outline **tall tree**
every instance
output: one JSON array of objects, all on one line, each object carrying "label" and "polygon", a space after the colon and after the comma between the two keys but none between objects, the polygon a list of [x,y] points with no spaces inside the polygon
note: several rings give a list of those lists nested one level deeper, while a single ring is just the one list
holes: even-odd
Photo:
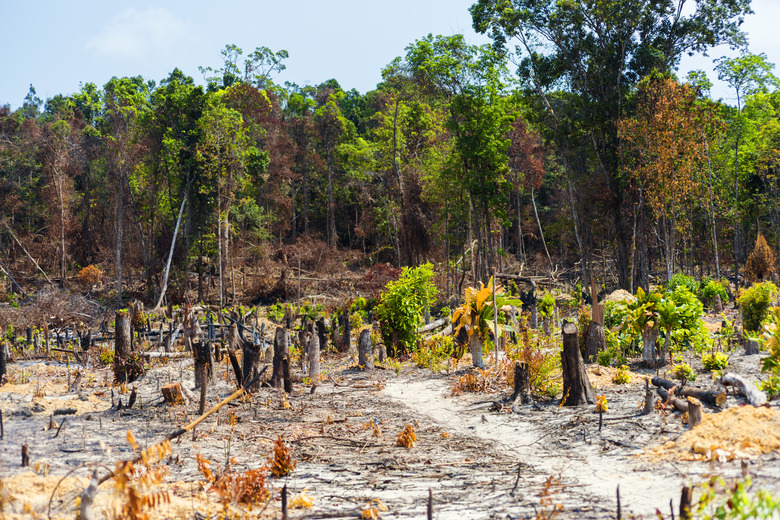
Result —
[{"label": "tall tree", "polygon": [[[617,122],[625,116],[627,98],[633,85],[652,70],[670,71],[676,68],[683,53],[704,51],[716,44],[745,44],[744,36],[738,29],[744,15],[750,13],[750,0],[697,0],[693,10],[683,10],[684,0],[663,0],[652,2],[636,2],[632,0],[559,1],[554,0],[480,0],[470,8],[475,29],[481,33],[488,33],[497,48],[508,51],[510,41],[517,45],[520,78],[538,95],[546,96],[558,88],[568,89],[577,96],[572,99],[584,127],[583,142],[588,148],[591,162],[590,171],[606,178],[609,198],[607,205],[617,237],[617,263],[620,286],[629,289],[630,278],[631,220],[624,211],[632,206],[625,179],[621,174]],[[553,104],[546,102],[547,110],[554,110]]]}]

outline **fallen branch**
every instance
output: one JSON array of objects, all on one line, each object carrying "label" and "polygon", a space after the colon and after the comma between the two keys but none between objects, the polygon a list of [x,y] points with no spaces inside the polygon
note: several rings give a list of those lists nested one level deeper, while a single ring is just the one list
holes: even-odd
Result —
[{"label": "fallen branch", "polygon": [[761,406],[767,403],[767,398],[766,394],[758,389],[753,383],[738,375],[734,374],[724,374],[721,378],[721,383],[725,386],[734,386],[745,396],[748,403],[756,407]]},{"label": "fallen branch", "polygon": [[[707,404],[718,407],[722,406],[726,399],[726,394],[722,391],[715,391],[689,387],[675,390],[674,394],[683,397],[693,397],[698,399]],[[677,385],[673,382],[656,376],[651,381],[653,385],[665,388],[667,390],[675,389]]]}]

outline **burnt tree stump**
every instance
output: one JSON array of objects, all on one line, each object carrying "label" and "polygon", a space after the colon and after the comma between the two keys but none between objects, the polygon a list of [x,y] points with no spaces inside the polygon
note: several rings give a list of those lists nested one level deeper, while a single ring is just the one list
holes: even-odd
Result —
[{"label": "burnt tree stump", "polygon": [[214,382],[215,377],[213,351],[208,342],[196,342],[192,344],[195,356],[195,386],[203,388]]},{"label": "burnt tree stump", "polygon": [[0,344],[0,380],[7,372],[7,345],[5,341]]},{"label": "burnt tree stump", "polygon": [[524,362],[516,362],[514,366],[514,378],[513,393],[510,398],[511,402],[516,403],[519,399],[521,404],[527,404],[530,400],[530,378],[529,365]]},{"label": "burnt tree stump", "polygon": [[587,329],[585,341],[585,355],[587,362],[593,362],[601,351],[605,351],[607,346],[604,325],[591,320]]},{"label": "burnt tree stump", "polygon": [[273,368],[271,383],[272,387],[277,388],[282,387],[284,383],[283,364],[283,360],[287,359],[289,364],[289,335],[287,330],[281,327],[277,327],[274,342],[274,355],[272,364]]},{"label": "burnt tree stump", "polygon": [[578,332],[576,324],[565,320],[562,327],[563,343],[563,349],[561,353],[563,384],[563,406],[579,406],[594,403],[592,388],[585,370],[585,364],[579,347]]},{"label": "burnt tree stump", "polygon": [[115,313],[115,348],[114,373],[117,383],[125,383],[130,382],[128,379],[128,371],[126,366],[131,352],[131,321],[127,311],[120,310]]},{"label": "burnt tree stump", "polygon": [[317,328],[317,333],[319,341],[319,347],[322,351],[326,348],[327,342],[327,328],[324,317],[321,317],[317,322],[316,326]]},{"label": "burnt tree stump", "polygon": [[308,352],[308,362],[309,376],[314,384],[320,376],[320,338],[316,335],[312,335],[307,348]]},{"label": "burnt tree stump", "polygon": [[[236,378],[241,377],[240,384],[248,391],[256,391],[260,386],[261,382],[258,376],[261,374],[263,368],[261,365],[264,359],[264,353],[262,345],[255,345],[250,342],[243,342],[242,348],[243,354],[242,366],[241,370],[236,372]],[[253,380],[255,381],[253,385],[247,386]],[[234,371],[236,370],[234,365]]]},{"label": "burnt tree stump", "polygon": [[370,328],[366,328],[361,331],[359,338],[358,351],[358,364],[360,369],[365,370],[372,371],[374,370],[373,349],[371,339],[371,332]]}]

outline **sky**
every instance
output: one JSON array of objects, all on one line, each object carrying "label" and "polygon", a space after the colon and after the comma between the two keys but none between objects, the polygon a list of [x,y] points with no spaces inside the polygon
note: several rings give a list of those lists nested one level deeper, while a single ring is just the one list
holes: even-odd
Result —
[{"label": "sky", "polygon": [[[221,50],[228,44],[236,44],[247,55],[259,46],[288,51],[287,68],[273,80],[279,83],[288,81],[303,85],[316,85],[334,77],[344,89],[356,88],[361,94],[374,89],[381,80],[381,70],[396,57],[403,55],[406,46],[430,33],[446,35],[462,33],[470,44],[489,43],[489,39],[473,32],[468,8],[475,0],[401,0],[377,2],[370,0],[300,0],[293,2],[258,0],[185,1],[1,0],[0,15],[0,105],[8,104],[14,109],[20,107],[32,84],[43,101],[58,94],[68,95],[79,91],[81,84],[92,82],[101,87],[112,77],[141,75],[146,80],[162,81],[176,67],[203,84],[198,66],[221,67]],[[780,39],[774,34],[780,15],[780,0],[753,0],[754,15],[748,17],[743,27],[749,34],[751,53],[766,53],[770,63],[780,63]],[[704,69],[715,84],[711,96],[733,104],[735,97],[712,70],[712,58],[733,54],[726,48],[714,48],[708,57],[684,58],[679,73],[682,78],[689,69]]]}]

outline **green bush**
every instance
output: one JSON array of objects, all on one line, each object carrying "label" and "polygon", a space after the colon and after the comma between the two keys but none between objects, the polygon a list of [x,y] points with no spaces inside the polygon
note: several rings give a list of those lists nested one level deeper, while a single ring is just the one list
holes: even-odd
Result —
[{"label": "green bush", "polygon": [[728,354],[720,352],[714,352],[707,354],[702,355],[702,362],[706,370],[711,371],[721,371],[725,369],[728,365],[729,358]]},{"label": "green bush", "polygon": [[686,287],[691,293],[695,293],[698,290],[699,286],[698,282],[692,277],[679,272],[672,276],[672,278],[665,284],[665,288],[670,292],[674,291],[679,287]]},{"label": "green bush", "polygon": [[381,329],[384,343],[388,348],[388,354],[392,353],[392,334],[395,330],[398,335],[399,348],[409,351],[416,345],[417,335],[417,329],[421,326],[423,313],[435,300],[438,291],[432,281],[434,274],[430,262],[417,267],[404,267],[400,278],[387,284],[385,290],[381,295],[379,304],[376,309],[376,314],[381,323]]},{"label": "green bush", "polygon": [[772,302],[772,298],[778,293],[778,288],[771,282],[762,282],[754,285],[744,291],[737,300],[739,305],[742,309],[743,323],[746,332],[757,332],[761,330],[762,321],[767,317],[769,308]]},{"label": "green bush", "polygon": [[768,399],[771,400],[780,395],[780,376],[772,375],[767,379],[763,381],[758,384],[759,389],[763,391],[767,394]]},{"label": "green bush", "polygon": [[537,302],[537,307],[539,314],[543,317],[550,317],[553,315],[556,303],[554,297],[549,292],[545,292],[541,298]]},{"label": "green bush", "polygon": [[725,305],[728,301],[728,296],[727,285],[716,280],[709,280],[702,288],[700,293],[702,301],[708,302],[712,302],[717,294],[720,296],[721,302]]},{"label": "green bush", "polygon": [[697,377],[696,373],[693,370],[687,363],[679,363],[673,367],[672,372],[674,378],[690,382],[695,381]]}]

